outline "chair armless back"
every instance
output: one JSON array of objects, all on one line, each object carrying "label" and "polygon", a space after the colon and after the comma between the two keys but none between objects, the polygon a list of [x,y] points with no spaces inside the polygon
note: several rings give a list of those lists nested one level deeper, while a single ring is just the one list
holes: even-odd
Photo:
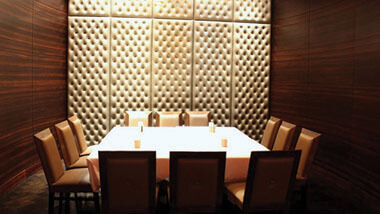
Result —
[{"label": "chair armless back", "polygon": [[173,213],[182,212],[186,212],[193,213],[197,212],[220,213],[221,211],[222,199],[224,182],[225,162],[226,152],[170,152],[170,203]]},{"label": "chair armless back", "polygon": [[281,119],[271,116],[266,125],[262,139],[261,144],[266,147],[270,150],[272,150],[275,139],[277,135],[277,133],[281,123]]},{"label": "chair armless back", "polygon": [[76,145],[74,136],[72,131],[67,121],[67,120],[64,121],[59,123],[55,125],[55,127],[60,145],[63,157],[66,167],[66,168],[70,168],[70,166],[76,162],[79,158],[79,154],[78,149]]},{"label": "chair armless back", "polygon": [[275,152],[252,152],[250,162],[244,198],[243,207],[245,213],[250,213],[256,211],[279,210],[285,210],[288,204],[291,188],[294,182],[300,155],[300,151],[277,151]]},{"label": "chair armless back", "polygon": [[297,126],[288,122],[283,121],[277,133],[276,139],[275,140],[274,145],[272,149],[274,151],[284,151],[289,150],[292,143],[296,127]]},{"label": "chair armless back", "polygon": [[104,213],[154,213],[155,203],[156,155],[155,151],[135,151],[131,152],[121,151],[99,151],[100,176],[101,184],[102,205]]},{"label": "chair armless back", "polygon": [[69,118],[68,119],[69,124],[74,133],[76,137],[77,143],[79,148],[79,152],[82,153],[88,148],[86,139],[85,138],[83,130],[83,127],[80,120],[78,119],[76,115],[73,116]]},{"label": "chair armless back", "polygon": [[303,128],[297,142],[295,150],[302,150],[302,152],[298,169],[297,174],[297,178],[302,179],[307,179],[317,150],[321,135],[321,134]]},{"label": "chair armless back", "polygon": [[171,127],[180,126],[181,124],[181,112],[156,112],[156,126],[163,127]]},{"label": "chair armless back", "polygon": [[131,126],[135,127],[138,126],[138,122],[143,122],[144,126],[152,126],[152,112],[150,111],[126,111],[125,114],[125,126]]},{"label": "chair armless back", "polygon": [[64,169],[61,160],[60,156],[54,137],[48,128],[34,135],[34,139],[43,169],[49,186],[49,189],[64,173]]},{"label": "chair armless back", "polygon": [[210,112],[206,111],[207,112],[198,112],[194,111],[192,112],[185,112],[185,125],[188,126],[208,126],[208,124],[210,120]]}]

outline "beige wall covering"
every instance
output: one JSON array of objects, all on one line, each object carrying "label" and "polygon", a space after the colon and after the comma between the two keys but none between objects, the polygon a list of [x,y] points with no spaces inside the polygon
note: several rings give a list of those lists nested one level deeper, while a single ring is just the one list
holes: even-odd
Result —
[{"label": "beige wall covering", "polygon": [[200,111],[210,111],[214,122],[220,126],[236,126],[254,139],[260,139],[268,115],[270,48],[270,0],[106,0],[70,0],[69,4],[68,99],[68,113],[78,115],[85,127],[85,136],[90,143],[98,143],[113,126],[124,124],[124,110],[179,111],[193,110]]}]

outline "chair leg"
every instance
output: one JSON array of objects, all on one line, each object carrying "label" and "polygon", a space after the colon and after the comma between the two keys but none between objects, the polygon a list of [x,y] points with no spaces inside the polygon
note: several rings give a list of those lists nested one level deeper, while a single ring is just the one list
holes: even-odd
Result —
[{"label": "chair leg", "polygon": [[99,198],[99,193],[94,192],[93,195],[95,206],[96,214],[99,214],[100,213]]},{"label": "chair leg", "polygon": [[69,214],[70,212],[70,193],[66,193],[65,198],[65,213]]},{"label": "chair leg", "polygon": [[80,206],[80,202],[78,198],[78,193],[74,193],[75,195],[75,201],[77,213],[80,213],[81,210]]},{"label": "chair leg", "polygon": [[59,194],[59,214],[63,213],[62,212],[62,206],[63,194],[61,191]]},{"label": "chair leg", "polygon": [[48,212],[49,214],[53,214],[54,212],[54,192],[49,191],[49,195],[48,208]]}]

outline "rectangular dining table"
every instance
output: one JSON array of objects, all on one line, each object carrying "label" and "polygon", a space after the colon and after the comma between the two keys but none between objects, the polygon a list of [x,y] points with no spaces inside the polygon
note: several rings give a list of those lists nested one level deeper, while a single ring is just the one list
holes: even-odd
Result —
[{"label": "rectangular dining table", "polygon": [[[225,182],[240,181],[245,181],[247,176],[250,156],[251,151],[267,151],[269,150],[234,127],[216,127],[215,133],[210,132],[208,127],[144,127],[142,134],[138,127],[123,127],[117,126],[112,129],[101,142],[96,149],[88,156],[87,160],[91,185],[94,192],[99,192],[100,188],[100,177],[99,168],[98,151],[156,151],[156,181],[158,182],[169,177],[169,159],[171,151],[194,151],[198,152],[207,151],[226,151]],[[141,140],[140,148],[135,148],[135,139]],[[227,139],[227,147],[222,147],[222,139]],[[129,174],[134,172],[125,172]]]}]

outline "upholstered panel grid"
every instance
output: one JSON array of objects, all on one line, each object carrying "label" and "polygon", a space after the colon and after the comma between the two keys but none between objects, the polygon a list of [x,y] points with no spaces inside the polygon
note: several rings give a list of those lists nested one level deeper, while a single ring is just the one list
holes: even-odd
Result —
[{"label": "upholstered panel grid", "polygon": [[100,18],[94,17],[90,18],[80,17],[69,17],[68,54],[68,110],[69,116],[76,114],[81,120],[84,126],[84,130],[87,141],[95,143],[98,142],[105,136],[109,129],[109,46],[109,36],[110,22],[109,18]]},{"label": "upholstered panel grid", "polygon": [[152,15],[152,0],[116,0],[118,1],[113,0],[112,3],[112,16],[129,17],[151,17]]},{"label": "upholstered panel grid", "polygon": [[270,14],[271,5],[271,1],[269,0],[235,0],[234,7],[234,20],[237,21],[253,22],[260,23],[270,23],[271,13]]},{"label": "upholstered panel grid", "polygon": [[162,18],[181,19],[192,19],[193,17],[193,0],[153,0],[153,16],[156,18]]},{"label": "upholstered panel grid", "polygon": [[193,55],[194,59],[193,80],[193,110],[198,111],[212,111],[211,118],[214,123],[219,126],[230,126],[230,86],[232,67],[232,23],[204,22],[196,21],[194,25],[194,44]]},{"label": "upholstered panel grid", "polygon": [[193,25],[192,21],[160,20],[153,20],[153,34],[152,69],[153,74],[152,87],[152,106],[153,110],[162,111],[175,111],[190,110],[191,96],[192,50],[192,31]]},{"label": "upholstered panel grid", "polygon": [[69,0],[69,4],[68,8],[69,12],[69,16],[108,16],[110,15],[111,7],[111,0]]},{"label": "upholstered panel grid", "polygon": [[151,37],[152,21],[149,19],[138,19],[112,18],[111,43],[111,85],[110,94],[111,98],[110,103],[110,110],[111,114],[110,123],[111,128],[117,125],[124,124],[124,111],[132,111],[150,109],[150,93],[151,55]]},{"label": "upholstered panel grid", "polygon": [[69,54],[68,71],[69,83],[68,109],[69,115],[77,114],[84,124],[86,138],[91,142],[99,142],[114,125],[124,125],[124,110],[179,111],[193,110],[198,111],[210,111],[214,122],[220,126],[235,126],[253,138],[260,140],[268,114],[270,18],[271,0],[91,0],[69,0]]},{"label": "upholstered panel grid", "polygon": [[234,28],[233,75],[233,102],[232,125],[235,126],[247,134],[255,139],[261,139],[266,120],[268,116],[269,89],[270,57],[270,25],[266,24],[239,24],[235,23]]},{"label": "upholstered panel grid", "polygon": [[194,19],[201,20],[220,20],[231,21],[233,17],[233,0],[195,0],[194,13]]}]

